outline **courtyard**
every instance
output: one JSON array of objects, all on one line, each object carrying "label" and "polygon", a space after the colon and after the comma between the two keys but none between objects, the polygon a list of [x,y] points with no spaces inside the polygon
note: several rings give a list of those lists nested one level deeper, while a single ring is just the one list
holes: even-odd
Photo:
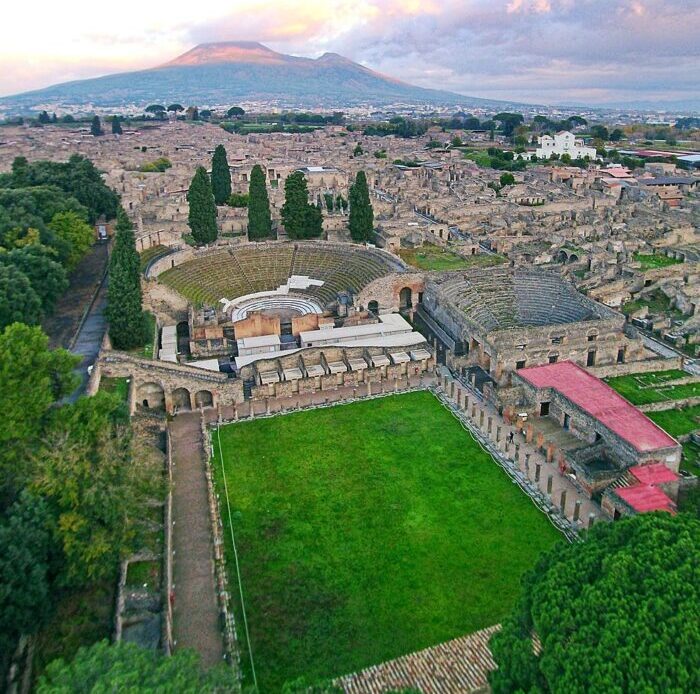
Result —
[{"label": "courtyard", "polygon": [[626,375],[606,378],[606,382],[621,395],[634,405],[643,405],[653,403],[686,399],[700,396],[700,379],[684,382],[689,380],[687,373],[679,369],[670,369],[671,370]]},{"label": "courtyard", "polygon": [[[247,617],[259,691],[279,692],[285,682],[303,678],[308,684],[344,674],[496,624],[507,615],[517,599],[521,574],[531,568],[540,552],[562,538],[560,534],[430,392],[423,391],[223,426],[214,436],[215,483],[221,500],[231,594],[238,596],[227,500],[238,552]],[[237,604],[238,636],[243,644],[242,661],[249,684],[252,675],[240,608]]]},{"label": "courtyard", "polygon": [[457,270],[475,267],[483,267],[502,264],[504,259],[500,256],[485,254],[478,254],[467,257],[462,256],[450,250],[439,246],[425,243],[422,247],[410,249],[406,248],[398,250],[400,257],[408,264],[416,268],[427,271],[436,271]]}]

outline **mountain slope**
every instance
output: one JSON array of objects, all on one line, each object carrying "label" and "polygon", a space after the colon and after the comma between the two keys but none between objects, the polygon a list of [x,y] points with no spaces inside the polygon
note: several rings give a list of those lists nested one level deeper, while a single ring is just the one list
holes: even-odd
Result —
[{"label": "mountain slope", "polygon": [[263,101],[280,106],[315,107],[346,106],[363,103],[379,106],[399,102],[422,104],[474,106],[502,105],[504,103],[464,96],[450,92],[420,88],[373,71],[336,54],[326,53],[317,60],[278,53],[256,42],[223,42],[199,45],[165,65],[156,68],[65,83],[38,90],[0,99],[0,107],[9,112],[27,111],[45,104],[67,107],[77,107],[87,104],[102,108],[129,105],[143,106],[155,102],[205,105],[228,104],[244,101]]}]

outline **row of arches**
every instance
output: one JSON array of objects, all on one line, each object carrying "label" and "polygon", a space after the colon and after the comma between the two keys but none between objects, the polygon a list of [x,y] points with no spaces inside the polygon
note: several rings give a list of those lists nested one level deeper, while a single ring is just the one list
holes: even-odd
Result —
[{"label": "row of arches", "polygon": [[208,390],[191,391],[184,387],[178,387],[168,393],[160,383],[154,382],[148,382],[137,385],[136,405],[144,409],[165,411],[174,413],[203,408],[209,408],[214,406],[214,394]]},{"label": "row of arches", "polygon": [[[406,286],[400,290],[398,294],[399,300],[399,309],[404,310],[410,310],[413,306],[413,295],[414,293],[411,287]],[[370,300],[367,305],[368,311],[378,314],[380,305],[378,300]]]}]

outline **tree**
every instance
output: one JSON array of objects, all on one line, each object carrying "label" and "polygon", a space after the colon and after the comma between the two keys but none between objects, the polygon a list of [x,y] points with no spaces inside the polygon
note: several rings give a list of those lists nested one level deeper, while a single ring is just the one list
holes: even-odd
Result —
[{"label": "tree", "polygon": [[225,204],[231,194],[231,176],[225,148],[220,144],[215,149],[212,161],[212,165],[211,186],[215,201],[217,205],[221,205]]},{"label": "tree", "polygon": [[119,562],[134,549],[142,522],[144,506],[152,496],[162,491],[146,457],[134,454],[128,408],[118,396],[112,393],[98,392],[95,396],[79,398],[75,403],[54,409],[43,447],[37,454],[36,472],[28,488],[47,500],[56,517],[54,537],[63,554],[65,564],[61,578],[66,585],[79,586],[114,576]]},{"label": "tree", "polygon": [[69,287],[65,269],[59,263],[52,259],[47,249],[39,245],[32,245],[22,248],[14,249],[8,253],[0,254],[0,264],[12,265],[21,271],[28,279],[32,288],[40,299],[44,314],[51,314],[54,309],[56,300]]},{"label": "tree", "polygon": [[44,110],[39,114],[38,118],[38,122],[42,124],[47,124],[51,122],[50,116],[48,114],[46,110]]},{"label": "tree", "polygon": [[357,242],[363,242],[372,241],[374,234],[374,220],[373,209],[370,200],[368,186],[365,172],[361,170],[357,173],[355,181],[350,187],[349,196],[349,203],[350,207],[349,218],[349,228],[352,239]]},{"label": "tree", "polygon": [[131,222],[124,211],[120,209],[117,219],[114,247],[109,260],[109,282],[107,288],[107,306],[105,314],[109,323],[109,335],[115,349],[132,349],[143,344],[146,337],[146,322],[143,314],[141,288],[140,263]]},{"label": "tree", "polygon": [[121,123],[121,119],[119,115],[114,115],[111,120],[111,128],[112,134],[120,135],[123,134]]},{"label": "tree", "polygon": [[[26,483],[30,475],[31,466],[30,455],[32,444],[42,438],[48,413],[55,403],[71,392],[78,383],[73,371],[80,359],[64,350],[48,350],[48,338],[39,328],[16,322],[0,333],[0,392],[3,398],[3,426],[0,430],[0,510],[13,501],[17,493]],[[0,274],[6,268],[0,267]]]},{"label": "tree", "polygon": [[227,117],[236,117],[236,118],[244,116],[246,112],[242,108],[237,106],[234,106],[227,110]]},{"label": "tree", "polygon": [[361,156],[365,153],[360,143],[357,143],[353,151],[353,156],[358,157],[356,156]]},{"label": "tree", "polygon": [[0,671],[4,672],[8,657],[13,651],[20,635],[36,633],[49,614],[51,602],[49,589],[50,575],[51,531],[52,525],[48,507],[45,501],[24,491],[19,499],[10,509],[4,521],[0,520],[0,546],[3,550],[0,554]]},{"label": "tree", "polygon": [[164,119],[166,110],[165,107],[159,104],[152,104],[147,106],[145,110],[146,113],[150,113],[154,115],[154,117],[160,120]]},{"label": "tree", "polygon": [[190,185],[187,195],[187,200],[189,204],[188,224],[191,230],[192,235],[198,245],[206,245],[216,240],[218,233],[216,220],[217,216],[216,204],[207,172],[203,167],[198,167]]},{"label": "tree", "polygon": [[[533,571],[523,578],[521,600],[510,618],[505,621],[501,632],[491,638],[491,648],[498,667],[488,678],[495,694],[518,691],[585,692],[700,691],[700,520],[689,515],[650,513],[595,526],[583,543],[557,545],[542,556]],[[532,644],[533,633],[539,637],[541,652],[535,655]]]},{"label": "tree", "polygon": [[598,124],[591,127],[590,132],[591,137],[601,140],[605,142],[609,139],[609,133],[607,128],[603,125]]},{"label": "tree", "polygon": [[135,240],[132,225],[126,214],[120,209],[117,220],[114,247],[110,257],[107,298],[106,316],[109,322],[109,334],[115,349],[130,349],[143,345],[145,338],[145,320],[142,308],[142,295],[140,283],[140,260],[135,248]]},{"label": "tree", "polygon": [[60,239],[68,243],[65,261],[66,267],[70,270],[74,269],[87,252],[94,242],[95,236],[93,228],[82,219],[77,213],[69,211],[56,213],[50,221],[48,226],[56,235]]},{"label": "tree", "polygon": [[18,322],[25,323],[30,325],[38,323],[42,317],[41,302],[25,274],[13,265],[0,265],[0,331],[13,323]]},{"label": "tree", "polygon": [[515,184],[515,180],[514,176],[510,173],[502,173],[499,180],[501,187]]},{"label": "tree", "polygon": [[252,167],[249,187],[248,202],[248,236],[250,240],[258,240],[273,237],[271,216],[268,195],[264,170],[258,163]]},{"label": "tree", "polygon": [[168,106],[167,109],[168,112],[172,112],[176,113],[184,111],[184,107],[181,104],[177,103],[173,103]]},{"label": "tree", "polygon": [[290,238],[295,239],[315,238],[322,235],[322,212],[314,205],[309,203],[309,197],[306,179],[302,171],[295,171],[285,179],[285,201],[281,211],[281,219]]},{"label": "tree", "polygon": [[221,694],[236,690],[233,671],[223,664],[206,670],[200,666],[199,658],[194,651],[177,649],[171,656],[164,656],[155,651],[142,648],[132,643],[122,642],[111,645],[105,640],[80,649],[70,663],[59,658],[48,665],[37,686],[37,694],[57,694],[64,692],[128,691],[157,692],[206,692],[210,694]]},{"label": "tree", "polygon": [[511,137],[517,127],[523,123],[524,119],[522,114],[518,113],[513,113],[504,112],[494,115],[492,120],[501,123],[501,130],[506,137]]},{"label": "tree", "polygon": [[96,114],[91,121],[91,126],[90,130],[92,135],[97,137],[98,136],[103,136],[104,132],[101,125],[100,119]]}]

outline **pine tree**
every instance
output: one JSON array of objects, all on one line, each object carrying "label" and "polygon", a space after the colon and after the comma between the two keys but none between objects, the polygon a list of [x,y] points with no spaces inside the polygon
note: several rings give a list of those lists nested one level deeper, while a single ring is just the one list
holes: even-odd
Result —
[{"label": "pine tree", "polygon": [[231,194],[231,177],[225,149],[223,145],[218,145],[215,149],[212,162],[212,167],[211,186],[215,201],[217,205],[222,205],[226,203]]},{"label": "pine tree", "polygon": [[121,208],[118,212],[114,245],[110,258],[106,316],[109,322],[109,332],[113,346],[117,349],[129,349],[142,345],[145,338],[145,322],[142,307],[142,295],[140,281],[139,256],[135,247],[135,239],[132,224]]},{"label": "pine tree", "polygon": [[92,120],[91,125],[91,134],[94,136],[100,136],[104,134],[99,117],[95,115]]},{"label": "pine tree", "polygon": [[248,211],[248,234],[249,240],[257,240],[273,237],[269,200],[266,185],[265,174],[261,166],[257,164],[252,168],[249,188]]},{"label": "pine tree", "polygon": [[121,120],[120,116],[115,115],[112,119],[111,124],[111,128],[112,134],[117,134],[121,135],[122,133]]},{"label": "pine tree", "polygon": [[295,239],[316,238],[322,236],[322,212],[314,205],[309,203],[309,197],[306,179],[301,171],[296,171],[288,176],[285,182],[285,201],[281,213],[282,221],[289,237]]},{"label": "pine tree", "polygon": [[187,195],[189,207],[188,223],[193,237],[197,245],[206,245],[216,240],[218,233],[216,220],[217,216],[217,210],[209,178],[206,171],[203,167],[198,167],[190,185]]},{"label": "pine tree", "polygon": [[351,186],[349,194],[349,203],[350,207],[349,218],[349,228],[352,239],[357,242],[361,243],[373,240],[374,234],[374,220],[373,209],[370,200],[368,187],[365,173],[362,170],[357,173],[355,181]]}]

